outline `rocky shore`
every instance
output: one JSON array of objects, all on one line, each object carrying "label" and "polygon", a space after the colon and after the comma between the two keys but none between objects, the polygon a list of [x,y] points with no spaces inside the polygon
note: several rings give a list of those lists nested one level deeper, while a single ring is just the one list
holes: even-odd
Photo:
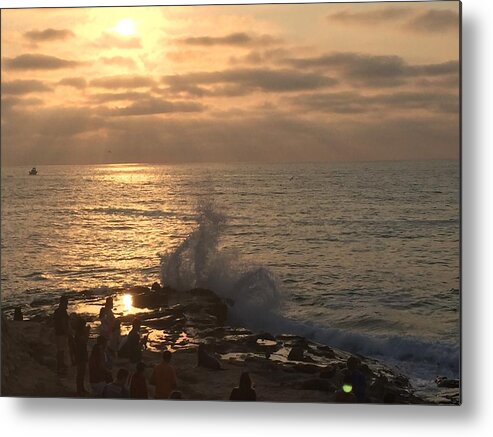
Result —
[{"label": "rocky shore", "polygon": [[[237,385],[241,372],[249,371],[260,401],[293,402],[335,402],[336,392],[340,389],[350,353],[313,342],[299,336],[252,332],[244,328],[231,326],[228,322],[228,309],[231,302],[225,302],[210,290],[198,289],[180,292],[167,288],[151,289],[146,286],[112,290],[111,294],[120,299],[125,296],[126,308],[123,303],[115,308],[115,313],[126,330],[135,317],[140,317],[147,342],[143,355],[148,377],[153,366],[160,361],[160,352],[167,348],[174,353],[172,363],[176,370],[179,388],[184,399],[205,400],[228,400],[231,389]],[[2,314],[2,396],[75,397],[75,369],[71,368],[67,376],[59,377],[56,372],[55,349],[50,315],[54,307],[46,302],[38,302],[38,313],[26,316],[24,321],[11,321],[8,311]],[[407,377],[372,359],[360,356],[360,369],[367,381],[367,401],[373,403],[422,404],[434,402],[416,395]],[[91,325],[90,349],[94,343],[98,326],[97,315],[105,297],[96,290],[71,295],[69,311],[82,315]],[[197,349],[201,343],[209,355],[218,359],[220,370],[197,366]],[[440,403],[458,404],[458,389],[451,388],[449,394],[445,393]],[[121,359],[116,365],[133,370],[133,366]]]}]

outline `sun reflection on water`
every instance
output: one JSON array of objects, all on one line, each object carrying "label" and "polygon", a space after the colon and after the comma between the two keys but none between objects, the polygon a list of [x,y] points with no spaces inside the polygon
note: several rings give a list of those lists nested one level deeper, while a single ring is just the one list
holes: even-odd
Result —
[{"label": "sun reflection on water", "polygon": [[131,294],[124,294],[122,297],[123,304],[126,312],[130,312],[133,308],[133,298]]}]

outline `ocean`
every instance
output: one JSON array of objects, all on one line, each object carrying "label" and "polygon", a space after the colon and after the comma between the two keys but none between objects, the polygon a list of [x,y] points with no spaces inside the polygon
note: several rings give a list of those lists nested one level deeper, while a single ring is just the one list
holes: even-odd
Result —
[{"label": "ocean", "polygon": [[1,289],[3,306],[23,304],[27,309],[34,301],[56,299],[59,293],[154,283],[157,279],[177,289],[200,286],[213,289],[231,302],[231,323],[273,333],[296,333],[335,347],[377,358],[409,375],[416,386],[429,385],[437,375],[458,377],[460,370],[460,171],[458,161],[259,164],[220,164],[164,165],[130,164],[86,166],[38,166],[39,175],[29,177],[27,167],[1,167]]}]

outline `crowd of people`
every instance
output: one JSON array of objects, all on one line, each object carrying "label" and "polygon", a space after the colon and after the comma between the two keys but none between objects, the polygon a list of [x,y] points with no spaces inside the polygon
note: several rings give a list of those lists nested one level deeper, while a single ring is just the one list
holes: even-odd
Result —
[{"label": "crowd of people", "polygon": [[[57,370],[60,375],[67,374],[68,366],[65,360],[67,355],[76,369],[76,390],[78,396],[84,397],[150,399],[148,384],[155,386],[154,399],[182,399],[182,394],[178,389],[178,382],[175,370],[171,363],[173,354],[167,350],[163,351],[161,362],[154,367],[148,381],[146,375],[146,365],[142,360],[142,350],[145,344],[140,335],[141,323],[137,317],[133,322],[131,330],[125,338],[121,335],[121,323],[113,314],[113,297],[108,297],[99,314],[99,334],[89,354],[88,347],[90,328],[84,319],[74,314],[68,315],[68,300],[66,296],[62,296],[53,317],[57,354]],[[335,402],[348,403],[361,403],[367,401],[366,392],[367,381],[364,373],[359,370],[361,360],[351,356],[347,361],[347,366],[340,389],[335,394]],[[232,389],[229,399],[235,401],[256,401],[257,396],[248,372],[242,372],[238,386]],[[222,368],[221,363],[205,351],[204,345],[200,345],[197,352],[198,365],[217,370]],[[132,375],[126,367],[115,369],[115,364],[127,361],[134,370]],[[88,372],[90,391],[86,391],[85,380]],[[116,378],[112,377],[116,369]]]},{"label": "crowd of people", "polygon": [[[68,373],[67,357],[76,369],[76,392],[79,397],[150,399],[148,384],[155,386],[154,399],[183,399],[182,394],[178,389],[178,382],[175,369],[171,364],[172,354],[169,350],[163,351],[160,363],[153,367],[149,381],[146,376],[146,365],[142,360],[142,350],[145,343],[140,334],[141,322],[137,317],[133,322],[131,330],[125,338],[121,335],[121,323],[113,314],[113,297],[108,297],[99,314],[99,334],[90,352],[88,350],[90,327],[84,319],[74,314],[68,315],[68,300],[66,296],[62,296],[53,317],[54,330],[56,339],[57,361],[57,371],[61,376]],[[241,375],[239,387],[234,388],[230,396],[231,400],[255,401],[256,397],[249,374],[245,372]],[[115,369],[115,365],[122,362],[127,362],[135,369],[132,375],[126,367]],[[86,378],[87,372],[90,388],[86,390]]]}]

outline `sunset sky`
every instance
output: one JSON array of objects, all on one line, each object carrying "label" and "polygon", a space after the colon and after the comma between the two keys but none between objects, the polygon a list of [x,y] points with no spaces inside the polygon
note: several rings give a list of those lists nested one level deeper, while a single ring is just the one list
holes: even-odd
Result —
[{"label": "sunset sky", "polygon": [[454,1],[427,3],[314,4],[296,5],[216,6],[1,10],[2,87],[2,165],[28,165],[145,162],[156,163],[255,161],[324,161],[408,159],[458,159],[459,148],[459,3]]}]

